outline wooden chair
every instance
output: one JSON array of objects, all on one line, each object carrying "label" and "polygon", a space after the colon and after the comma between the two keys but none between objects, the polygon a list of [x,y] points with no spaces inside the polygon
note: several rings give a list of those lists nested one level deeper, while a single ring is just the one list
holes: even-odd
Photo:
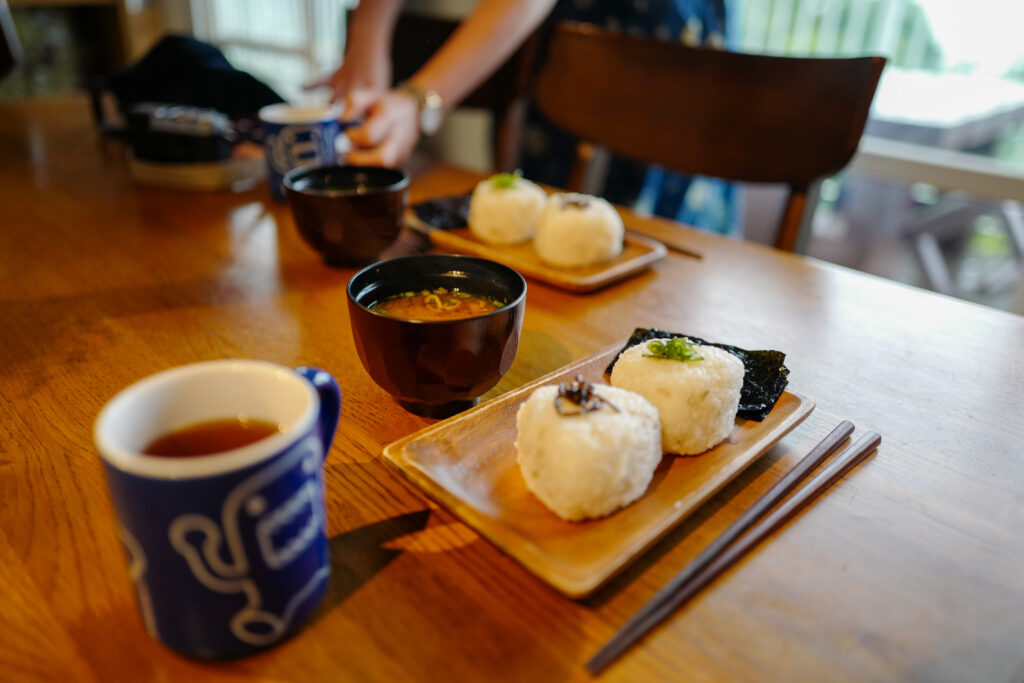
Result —
[{"label": "wooden chair", "polygon": [[776,247],[792,251],[797,244],[812,184],[839,171],[849,162],[857,148],[885,59],[880,57],[830,59],[759,56],[684,46],[678,43],[613,33],[584,24],[562,23],[555,27],[532,94],[538,107],[551,121],[584,141],[600,145],[626,157],[684,172],[746,182],[782,183],[788,186],[788,196],[775,239]]}]

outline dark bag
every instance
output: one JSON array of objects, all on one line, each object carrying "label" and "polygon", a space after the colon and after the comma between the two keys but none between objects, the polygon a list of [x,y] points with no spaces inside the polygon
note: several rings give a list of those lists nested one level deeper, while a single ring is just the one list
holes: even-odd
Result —
[{"label": "dark bag", "polygon": [[283,101],[282,97],[271,88],[248,73],[235,69],[217,47],[192,38],[181,36],[167,36],[160,41],[143,57],[133,65],[105,79],[101,85],[116,97],[121,111],[125,114],[136,104],[148,102],[190,106],[218,111],[233,119],[255,116],[261,107]]},{"label": "dark bag", "polygon": [[[126,138],[138,159],[169,162],[199,162],[223,160],[229,157],[234,143],[242,139],[257,139],[259,132],[255,122],[259,108],[284,101],[275,91],[248,73],[235,69],[218,48],[193,38],[178,36],[166,36],[135,64],[109,77],[98,79],[91,87],[93,111],[100,131]],[[124,124],[116,124],[109,120],[102,101],[107,94],[112,95]]]}]

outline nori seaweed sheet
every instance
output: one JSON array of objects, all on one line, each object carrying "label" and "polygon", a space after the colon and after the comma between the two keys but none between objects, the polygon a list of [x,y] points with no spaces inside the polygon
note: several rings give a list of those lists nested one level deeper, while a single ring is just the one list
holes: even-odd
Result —
[{"label": "nori seaweed sheet", "polygon": [[471,195],[467,194],[434,199],[419,203],[412,207],[413,211],[420,220],[434,228],[442,230],[450,230],[467,226]]},{"label": "nori seaweed sheet", "polygon": [[[686,337],[696,344],[718,347],[736,356],[744,363],[745,371],[738,412],[739,417],[761,422],[770,412],[788,384],[789,371],[784,364],[785,356],[783,352],[772,350],[759,350],[751,351],[728,345],[710,342],[691,335],[663,331],[655,328],[650,329],[636,328],[622,350],[653,339]],[[618,355],[604,372],[610,375]]]}]

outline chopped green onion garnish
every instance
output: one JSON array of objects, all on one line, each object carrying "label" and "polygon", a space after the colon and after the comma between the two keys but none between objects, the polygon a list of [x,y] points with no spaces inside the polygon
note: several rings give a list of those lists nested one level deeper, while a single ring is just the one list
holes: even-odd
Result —
[{"label": "chopped green onion garnish", "polygon": [[518,179],[522,177],[522,171],[518,169],[513,173],[501,173],[491,176],[490,180],[498,189],[510,189],[514,187]]},{"label": "chopped green onion garnish", "polygon": [[674,338],[666,340],[653,340],[648,342],[645,346],[643,355],[647,357],[662,358],[683,361],[698,361],[703,360],[702,356],[698,355],[695,347],[687,338]]}]

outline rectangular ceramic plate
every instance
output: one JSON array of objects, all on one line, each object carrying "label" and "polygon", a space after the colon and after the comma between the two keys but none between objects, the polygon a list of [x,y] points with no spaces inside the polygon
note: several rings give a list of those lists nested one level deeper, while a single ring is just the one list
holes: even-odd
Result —
[{"label": "rectangular ceramic plate", "polygon": [[665,456],[645,494],[636,502],[603,519],[577,523],[562,521],[527,490],[515,458],[516,410],[536,387],[568,380],[579,373],[592,382],[604,382],[602,372],[621,347],[614,347],[577,362],[457,416],[435,424],[386,446],[383,456],[426,493],[544,581],[572,598],[584,597],[600,587],[755,461],[813,411],[813,403],[797,394],[785,392],[764,422],[737,419],[734,433],[722,444],[696,457]]},{"label": "rectangular ceramic plate", "polygon": [[627,233],[624,238],[623,252],[612,261],[588,267],[565,269],[554,268],[541,261],[532,242],[509,246],[490,246],[476,239],[466,227],[449,230],[434,229],[420,221],[411,210],[406,216],[406,222],[415,230],[426,233],[432,244],[439,249],[485,258],[504,264],[518,271],[526,277],[572,292],[590,292],[630,277],[645,270],[653,263],[665,257],[667,248],[660,242],[640,235]]}]

